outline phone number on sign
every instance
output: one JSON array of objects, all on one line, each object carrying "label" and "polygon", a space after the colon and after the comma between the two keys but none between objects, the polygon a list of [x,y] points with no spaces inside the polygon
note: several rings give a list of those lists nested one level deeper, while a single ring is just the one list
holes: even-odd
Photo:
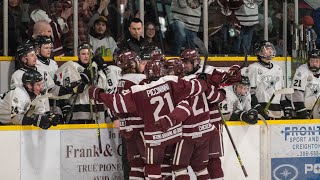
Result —
[{"label": "phone number on sign", "polygon": [[320,154],[320,152],[318,151],[300,151],[300,154],[299,152],[298,156],[305,157],[312,156],[310,157],[319,156]]}]

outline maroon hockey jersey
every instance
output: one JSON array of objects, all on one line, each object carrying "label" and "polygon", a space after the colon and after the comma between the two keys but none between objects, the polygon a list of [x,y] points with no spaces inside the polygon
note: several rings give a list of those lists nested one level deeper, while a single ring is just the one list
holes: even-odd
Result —
[{"label": "maroon hockey jersey", "polygon": [[[185,121],[184,120],[182,124],[183,132],[183,138],[188,138],[192,139],[203,138],[208,137],[209,133],[210,132],[215,128],[210,122],[210,117],[209,108],[206,95],[203,91],[200,95],[187,98],[191,107],[191,113]],[[190,81],[195,79],[197,75],[188,75],[190,76],[185,76],[183,79]]]},{"label": "maroon hockey jersey", "polygon": [[[140,131],[143,131],[144,127],[144,124],[141,117],[136,113],[119,113],[118,116],[120,119],[120,125],[119,130],[120,128],[120,134],[124,137],[128,138],[139,134]],[[117,89],[117,93],[121,93],[122,91],[130,89],[130,88],[135,85],[142,84],[146,78],[147,77],[143,74],[135,74],[131,73],[133,74],[124,74],[122,78],[119,81]]]},{"label": "maroon hockey jersey", "polygon": [[[221,116],[218,109],[219,107],[219,105],[218,104],[223,101],[226,97],[226,94],[224,90],[223,89],[219,89],[219,87],[216,87],[216,84],[210,84],[207,90],[206,89],[206,93],[209,105],[210,115],[210,123],[215,125],[216,128],[218,128],[217,124],[221,123]],[[205,73],[208,75],[209,83],[213,81],[209,81],[218,78],[222,78],[219,76],[215,76],[214,71],[216,68],[212,66],[206,66]],[[195,73],[197,74],[203,71],[200,69]]]},{"label": "maroon hockey jersey", "polygon": [[[180,140],[182,135],[182,131],[181,122],[187,118],[190,114],[187,101],[184,100],[190,97],[199,95],[207,89],[206,82],[196,79],[190,81],[186,81],[174,76],[165,76],[156,81],[154,81],[149,84],[132,86],[129,90],[125,90],[120,94],[112,94],[100,93],[96,100],[103,102],[116,113],[130,113],[135,112],[143,119],[145,126],[144,131],[145,141],[147,146],[155,146],[174,143]],[[165,132],[158,131],[154,126],[155,122],[164,117],[166,116],[170,119],[174,119],[177,123],[175,124]]]}]

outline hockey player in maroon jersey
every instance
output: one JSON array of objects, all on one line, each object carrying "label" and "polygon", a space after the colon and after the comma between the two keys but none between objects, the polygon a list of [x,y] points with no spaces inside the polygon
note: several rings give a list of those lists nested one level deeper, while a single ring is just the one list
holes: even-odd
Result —
[{"label": "hockey player in maroon jersey", "polygon": [[[120,120],[120,133],[123,138],[123,155],[127,153],[127,158],[123,157],[123,163],[128,162],[131,169],[128,169],[129,173],[129,179],[144,178],[144,165],[145,167],[144,158],[144,152],[145,150],[144,143],[141,136],[141,132],[143,132],[144,124],[141,117],[136,113],[120,113],[116,116],[118,116]],[[133,51],[125,51],[119,55],[116,61],[117,66],[121,68],[123,75],[118,84],[117,91],[115,92],[120,93],[129,89],[134,85],[142,84],[146,77],[143,73],[145,65],[148,60],[141,60],[137,53]]]},{"label": "hockey player in maroon jersey", "polygon": [[161,179],[161,171],[160,164],[162,164],[167,145],[172,144],[181,140],[182,131],[181,122],[190,115],[190,108],[187,101],[184,100],[191,96],[197,96],[207,89],[205,81],[196,79],[189,82],[181,79],[176,76],[166,76],[162,77],[165,73],[163,66],[163,61],[149,61],[146,66],[145,73],[150,83],[143,85],[136,85],[125,91],[120,94],[108,94],[102,93],[100,89],[96,87],[90,87],[90,96],[95,99],[102,102],[117,113],[123,113],[136,112],[143,120],[145,125],[143,137],[144,137],[146,148],[145,152],[146,158],[146,164],[145,173],[147,178],[156,179]]},{"label": "hockey player in maroon jersey", "polygon": [[[185,68],[185,74],[189,75],[192,74],[202,74],[202,68],[206,68],[204,72],[207,76],[207,80],[209,88],[206,92],[210,117],[210,123],[214,125],[219,131],[212,130],[209,137],[209,143],[208,147],[209,161],[207,165],[207,169],[203,169],[202,166],[198,165],[199,166],[195,168],[193,164],[192,166],[196,174],[200,178],[207,178],[206,173],[209,173],[211,179],[223,178],[223,172],[221,166],[221,162],[219,157],[221,156],[223,152],[222,139],[221,116],[218,110],[218,103],[225,99],[225,90],[220,89],[221,83],[229,84],[233,84],[239,81],[241,76],[239,69],[239,66],[235,65],[230,68],[228,72],[222,70],[211,66],[201,67],[199,53],[195,50],[187,49],[181,53],[180,59],[184,62]],[[224,78],[228,81],[222,82]],[[200,169],[202,168],[202,172]]]}]

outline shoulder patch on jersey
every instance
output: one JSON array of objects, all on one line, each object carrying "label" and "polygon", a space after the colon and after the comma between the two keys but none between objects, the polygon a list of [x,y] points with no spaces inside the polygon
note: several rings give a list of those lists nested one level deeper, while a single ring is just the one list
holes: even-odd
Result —
[{"label": "shoulder patch on jersey", "polygon": [[23,109],[25,112],[27,111],[29,106],[30,106],[29,102],[27,103],[26,103]]},{"label": "shoulder patch on jersey", "polygon": [[82,68],[81,67],[77,67],[77,70],[79,73],[82,72]]},{"label": "shoulder patch on jersey", "polygon": [[312,76],[308,76],[307,81],[307,82],[311,82],[312,80]]},{"label": "shoulder patch on jersey", "polygon": [[17,97],[14,97],[13,100],[14,103],[18,104],[19,101]]},{"label": "shoulder patch on jersey", "polygon": [[258,72],[258,74],[261,75],[263,74],[262,68],[261,70],[259,67]]},{"label": "shoulder patch on jersey", "polygon": [[297,75],[297,77],[301,77],[301,72],[298,72]]}]

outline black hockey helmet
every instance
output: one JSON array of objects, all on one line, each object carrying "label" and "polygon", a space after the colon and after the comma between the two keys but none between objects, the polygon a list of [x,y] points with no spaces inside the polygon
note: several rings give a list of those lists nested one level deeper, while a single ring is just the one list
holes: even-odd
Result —
[{"label": "black hockey helmet", "polygon": [[41,36],[37,36],[35,40],[35,46],[41,47],[41,45],[46,44],[52,44],[53,42],[51,38],[52,37],[47,36],[39,35]]},{"label": "black hockey helmet", "polygon": [[272,60],[271,59],[276,56],[276,50],[274,46],[271,42],[264,40],[262,41],[258,41],[260,42],[255,43],[254,47],[254,51],[255,55],[256,55],[260,58],[258,59],[264,58],[268,60]]},{"label": "black hockey helmet", "polygon": [[22,56],[24,56],[28,54],[30,52],[35,50],[33,42],[32,42],[29,40],[28,40],[24,42],[17,47],[15,58],[20,61]]},{"label": "black hockey helmet", "polygon": [[84,43],[79,44],[78,48],[78,52],[79,54],[81,50],[84,49],[89,49],[93,55],[92,48],[93,50],[93,48],[91,44],[86,42],[82,42]]},{"label": "black hockey helmet", "polygon": [[39,82],[43,80],[43,78],[41,74],[36,70],[31,69],[31,70],[26,71],[23,75],[22,77],[22,81],[25,86],[28,82],[29,83],[32,85],[37,82]]},{"label": "black hockey helmet", "polygon": [[316,49],[313,49],[309,51],[308,56],[308,67],[311,71],[316,73],[317,72],[319,71],[320,67],[311,67],[310,63],[310,59],[320,59],[320,50]]},{"label": "black hockey helmet", "polygon": [[246,85],[246,86],[250,86],[250,82],[249,77],[245,76],[241,76],[241,78],[239,82],[239,84]]},{"label": "black hockey helmet", "polygon": [[[250,86],[250,81],[248,77],[246,76],[241,76],[241,78],[239,82],[234,86],[234,90],[235,94],[239,97],[244,97],[248,92],[249,94]],[[242,86],[242,88],[240,90],[241,92],[238,92],[237,88],[238,86]],[[247,91],[246,92],[242,92],[245,90],[242,89],[247,89]]]},{"label": "black hockey helmet", "polygon": [[152,60],[154,61],[150,61],[146,64],[145,69],[144,71],[146,76],[150,81],[157,80],[161,77],[165,75],[166,75],[166,71],[164,66],[164,62],[162,61],[156,60]]}]

